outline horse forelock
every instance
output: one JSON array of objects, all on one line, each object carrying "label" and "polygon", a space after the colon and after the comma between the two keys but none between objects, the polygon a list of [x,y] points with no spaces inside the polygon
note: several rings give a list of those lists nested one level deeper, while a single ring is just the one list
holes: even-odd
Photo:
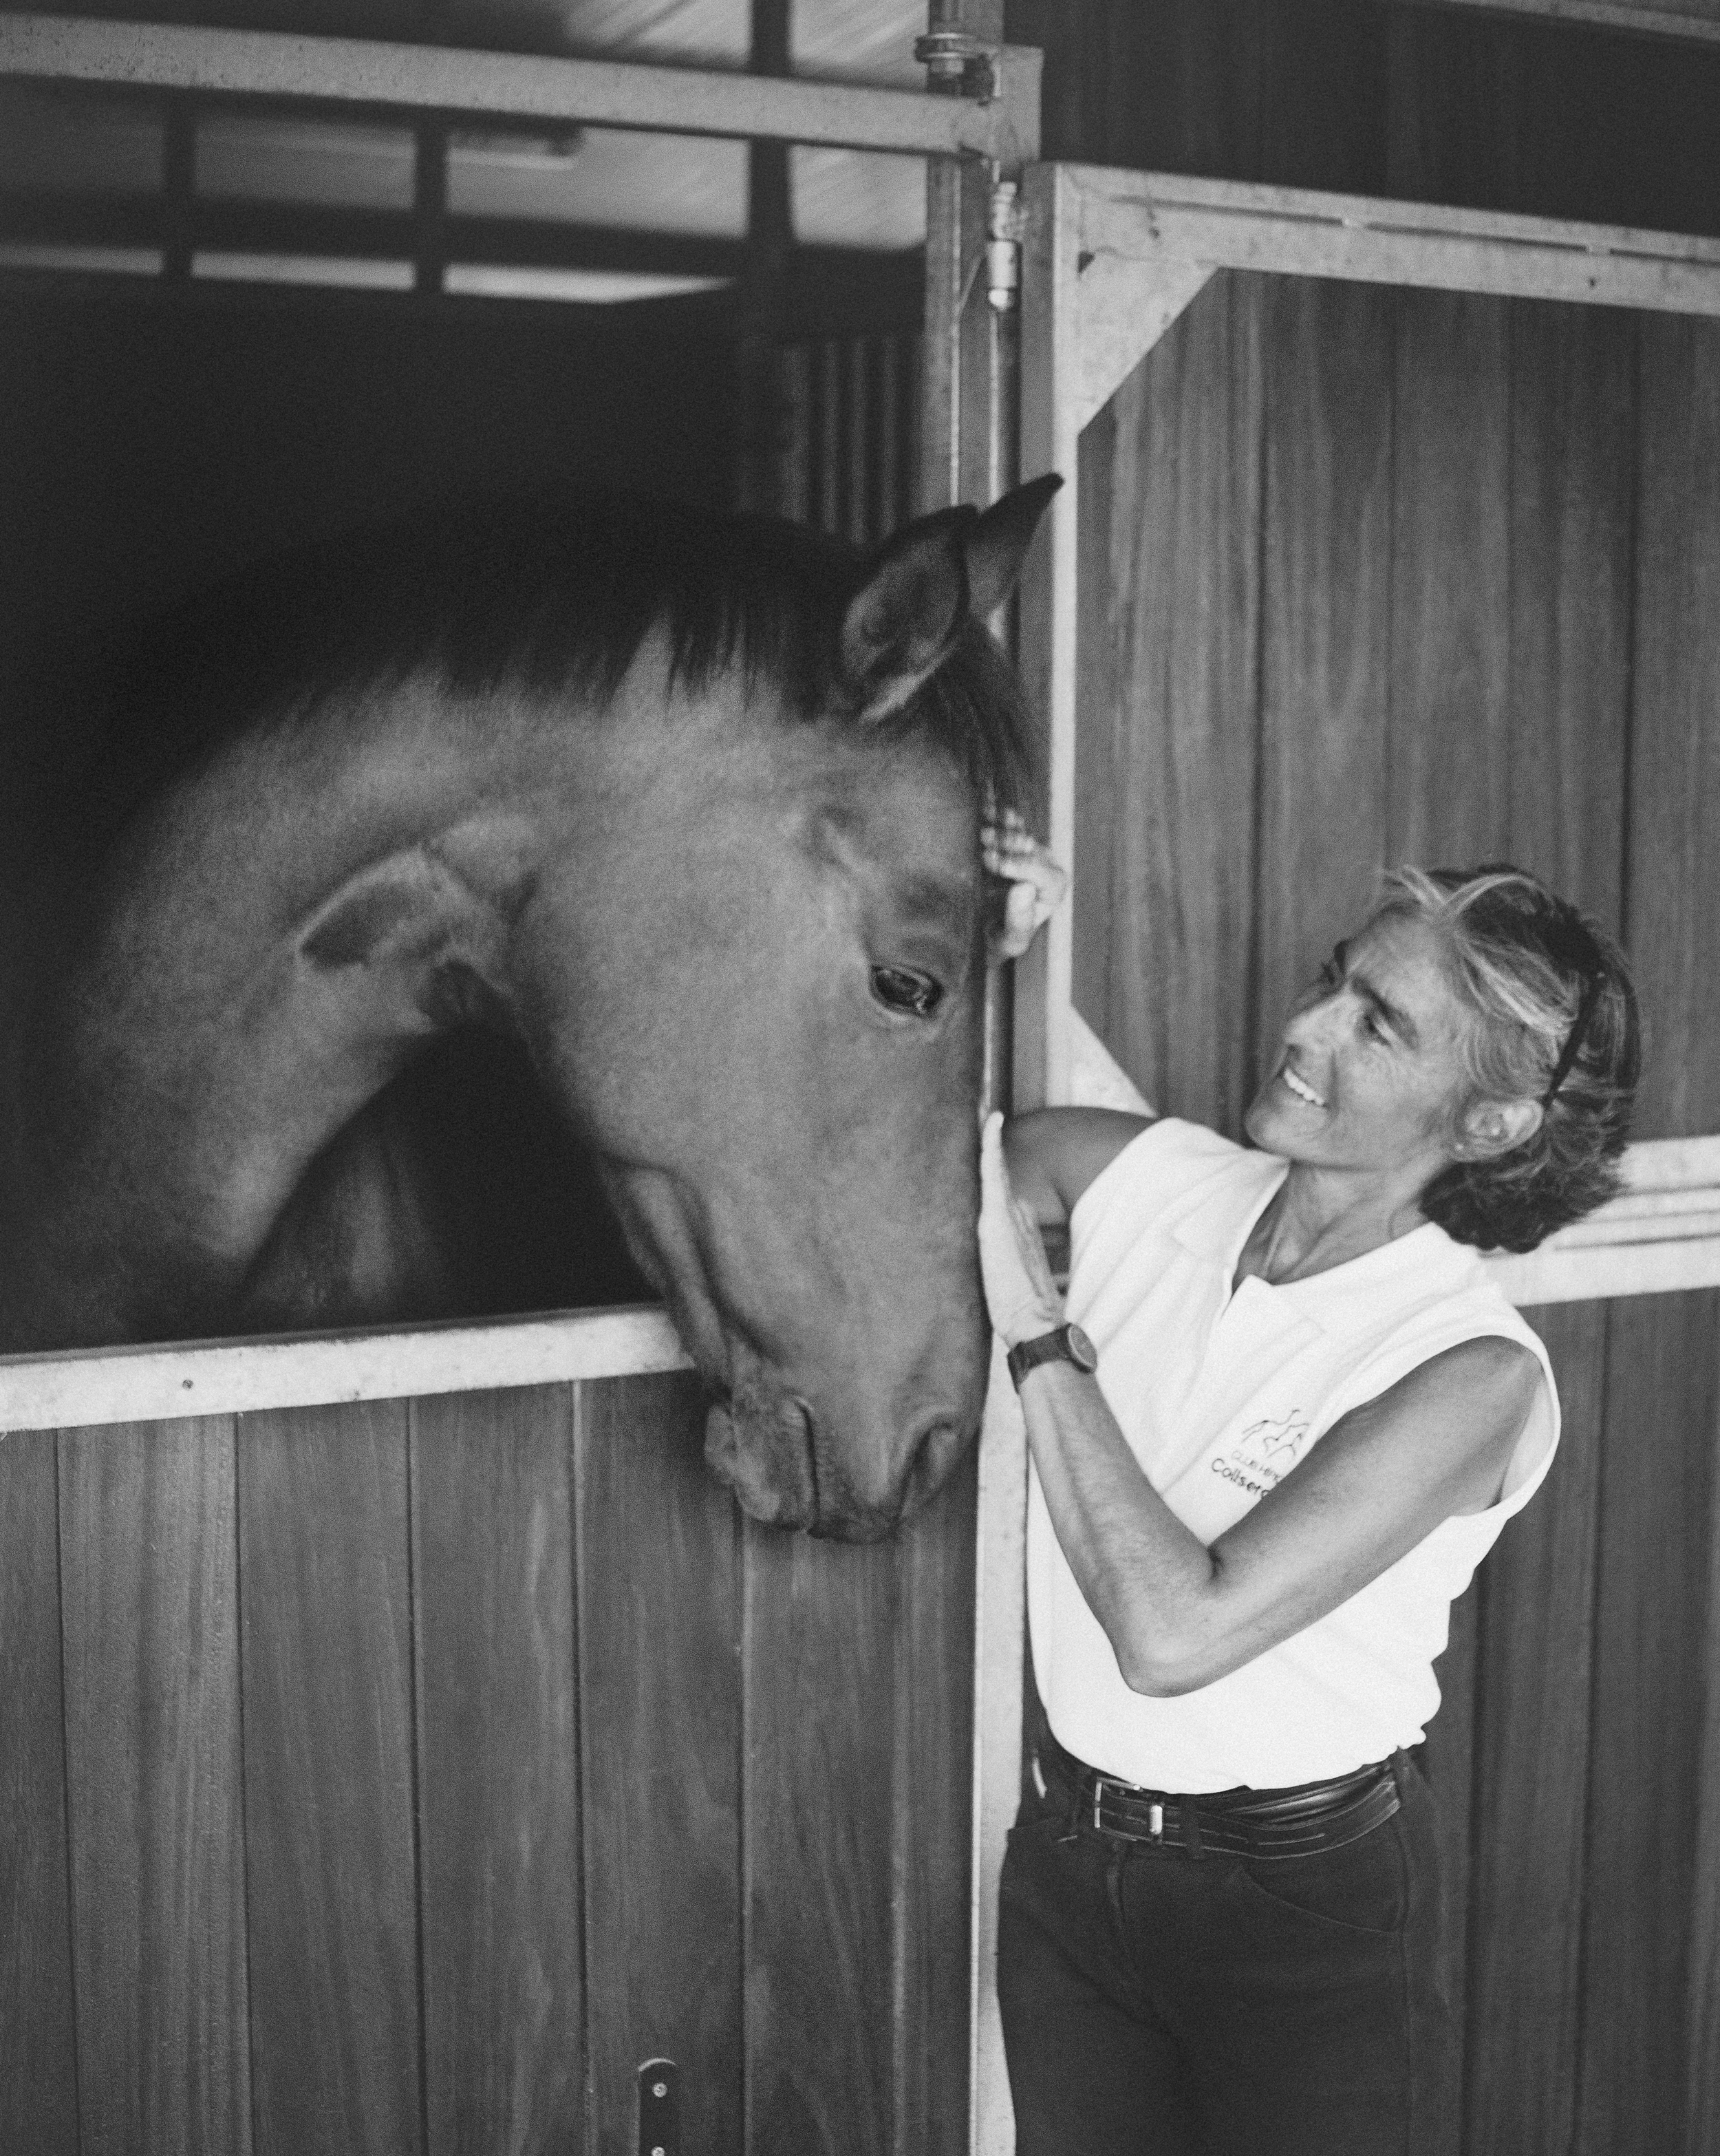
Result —
[{"label": "horse forelock", "polygon": [[[466,498],[391,524],[367,526],[253,564],[128,636],[109,670],[110,737],[92,778],[101,801],[86,797],[78,811],[86,839],[115,825],[140,800],[216,747],[246,734],[294,729],[337,707],[354,711],[402,682],[427,676],[461,699],[509,692],[539,702],[607,706],[653,629],[668,640],[671,683],[696,698],[737,670],[749,696],[770,706],[789,724],[841,710],[840,630],[844,610],[867,574],[863,554],[801,526],[623,495],[580,495],[557,502],[533,497]],[[929,680],[874,732],[881,744],[916,736],[937,744],[981,796],[1012,806],[1021,795],[1028,758],[1026,710],[1014,672],[982,626],[969,621]]]}]

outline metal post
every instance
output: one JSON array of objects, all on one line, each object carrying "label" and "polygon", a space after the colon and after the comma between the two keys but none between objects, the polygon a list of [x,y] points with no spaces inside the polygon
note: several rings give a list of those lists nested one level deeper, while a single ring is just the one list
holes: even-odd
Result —
[{"label": "metal post", "polygon": [[[1039,53],[1002,45],[1001,0],[932,0],[928,33],[919,49],[934,87],[967,95],[990,94],[1014,108],[997,155],[976,165],[936,159],[929,166],[924,423],[920,500],[924,511],[964,501],[989,503],[1017,480],[1021,252],[1020,188],[1024,165],[1038,157]],[[1004,2078],[995,1983],[996,1870],[1018,1771],[1023,1637],[1020,1522],[1024,1515],[1025,1446],[1006,1413],[1014,1396],[995,1368],[980,1445],[978,1491],[970,1981],[970,2147],[989,2156],[1007,2147],[1013,2126]],[[1013,983],[994,969],[986,1008],[985,1099],[987,1106],[1009,1105]]]},{"label": "metal post", "polygon": [[[735,360],[737,504],[744,510],[772,513],[779,508],[774,490],[780,412],[778,354],[784,287],[793,244],[789,145],[780,140],[752,139],[748,145],[748,221],[746,266],[743,280]],[[786,78],[791,69],[791,0],[752,0],[750,67],[754,74]]]}]

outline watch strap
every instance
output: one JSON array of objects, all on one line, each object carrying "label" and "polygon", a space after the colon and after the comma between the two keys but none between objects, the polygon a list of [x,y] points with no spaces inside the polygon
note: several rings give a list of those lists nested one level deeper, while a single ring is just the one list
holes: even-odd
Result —
[{"label": "watch strap", "polygon": [[1018,1343],[1008,1351],[1006,1363],[1013,1383],[1018,1390],[1026,1375],[1034,1368],[1051,1361],[1065,1360],[1086,1373],[1096,1367],[1092,1348],[1084,1334],[1080,1335],[1084,1353],[1077,1349],[1071,1339],[1072,1325],[1066,1323],[1049,1332]]}]

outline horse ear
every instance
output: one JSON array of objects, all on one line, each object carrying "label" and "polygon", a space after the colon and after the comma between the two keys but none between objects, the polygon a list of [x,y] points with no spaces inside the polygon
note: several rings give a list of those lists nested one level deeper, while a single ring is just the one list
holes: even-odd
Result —
[{"label": "horse ear", "polygon": [[305,958],[319,971],[330,972],[422,955],[448,940],[456,921],[469,907],[469,898],[452,875],[415,847],[362,867],[325,900],[301,927],[296,941]]},{"label": "horse ear", "polygon": [[983,621],[1001,605],[1014,588],[1028,549],[1047,506],[1063,482],[1055,473],[1043,475],[1011,490],[978,516],[965,535],[965,544],[971,613]]},{"label": "horse ear", "polygon": [[1013,490],[981,514],[968,506],[940,511],[911,522],[888,542],[845,614],[840,639],[843,680],[863,719],[878,720],[900,708],[946,657],[967,619],[986,619],[1011,591],[1040,518],[1062,479],[1051,474]]},{"label": "horse ear", "polygon": [[971,507],[943,510],[910,523],[890,538],[875,561],[867,582],[850,602],[842,622],[840,647],[843,683],[864,719],[880,719],[904,705],[945,656],[968,613],[969,587],[962,535],[978,518]]}]

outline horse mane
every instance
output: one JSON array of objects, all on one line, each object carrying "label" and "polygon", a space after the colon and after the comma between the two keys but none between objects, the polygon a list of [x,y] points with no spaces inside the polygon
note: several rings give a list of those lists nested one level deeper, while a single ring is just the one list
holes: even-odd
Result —
[{"label": "horse mane", "polygon": [[[845,607],[866,578],[866,556],[801,526],[625,495],[583,493],[565,498],[466,496],[391,523],[366,526],[250,565],[134,633],[108,676],[106,741],[77,813],[84,846],[110,834],[141,800],[228,741],[254,729],[294,729],[339,701],[357,705],[409,678],[432,675],[462,700],[509,691],[548,704],[571,695],[601,708],[614,695],[649,630],[661,622],[670,642],[672,680],[695,696],[738,664],[749,689],[775,688],[791,722],[838,709],[839,630]],[[936,742],[980,793],[1006,806],[1020,803],[1028,762],[1026,711],[1015,673],[985,629],[968,622],[944,665],[878,731],[881,740],[914,735]]]}]

